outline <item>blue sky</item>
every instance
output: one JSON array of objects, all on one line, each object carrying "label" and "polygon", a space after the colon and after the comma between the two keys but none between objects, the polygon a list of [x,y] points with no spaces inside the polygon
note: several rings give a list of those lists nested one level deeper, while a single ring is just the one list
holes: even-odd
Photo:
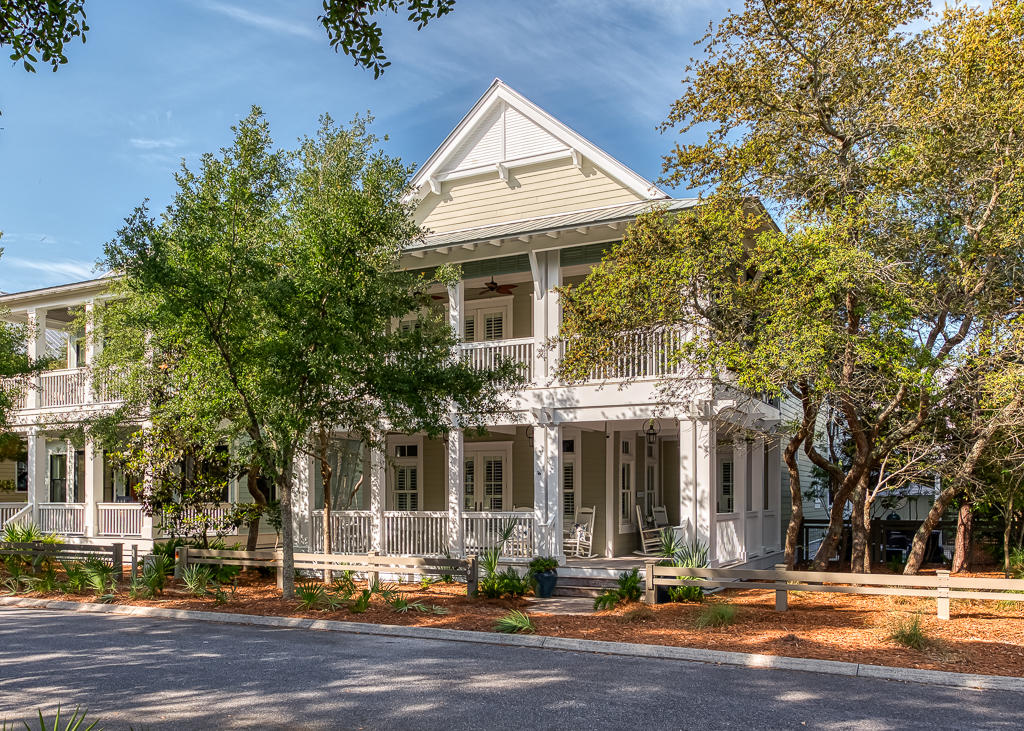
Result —
[{"label": "blue sky", "polygon": [[173,173],[182,158],[189,163],[229,142],[229,126],[257,103],[266,110],[276,142],[285,146],[315,129],[317,116],[326,111],[340,121],[369,110],[375,115],[377,134],[388,135],[387,151],[415,163],[425,159],[497,76],[647,178],[658,178],[662,159],[675,137],[655,130],[680,92],[684,66],[710,21],[725,14],[723,3],[679,0],[459,0],[455,12],[418,33],[412,25],[393,17],[385,22],[385,48],[394,65],[378,80],[330,48],[317,20],[319,1],[225,0],[93,0],[86,5],[92,29],[85,44],[73,43],[68,50],[69,63],[54,74],[42,68],[34,75],[9,64],[0,68],[0,241],[0,291],[16,291],[91,278],[104,243],[113,237],[123,218],[146,197],[160,211],[174,193]]}]

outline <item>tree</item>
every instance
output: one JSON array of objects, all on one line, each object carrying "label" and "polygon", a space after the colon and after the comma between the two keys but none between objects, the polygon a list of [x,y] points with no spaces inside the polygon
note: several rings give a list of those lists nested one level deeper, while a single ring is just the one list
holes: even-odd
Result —
[{"label": "tree", "polygon": [[[810,1],[748,0],[742,12],[729,14],[705,36],[705,55],[689,65],[685,92],[675,104],[664,128],[706,134],[704,142],[678,146],[665,160],[666,181],[717,188],[708,204],[717,209],[758,198],[781,217],[784,230],[772,233],[760,221],[745,221],[743,245],[735,233],[698,228],[686,247],[677,244],[690,234],[643,220],[612,257],[633,265],[640,240],[664,238],[674,260],[662,267],[637,265],[636,285],[657,269],[667,293],[654,295],[675,320],[653,320],[660,315],[625,292],[619,304],[591,297],[594,288],[581,287],[578,318],[563,334],[587,333],[582,321],[601,317],[608,332],[675,322],[695,334],[700,346],[685,346],[678,355],[705,377],[799,398],[803,416],[814,424],[824,403],[834,409],[855,449],[846,463],[822,453],[805,423],[788,430],[815,466],[830,476],[835,494],[829,528],[814,563],[821,569],[836,552],[847,506],[853,507],[853,570],[868,569],[867,530],[871,475],[893,452],[915,437],[952,396],[951,377],[974,340],[1019,309],[1024,269],[1018,265],[1024,147],[1021,108],[1021,5],[997,1],[989,11],[955,6],[935,20],[920,0],[826,4]],[[941,495],[936,516],[929,515],[916,539],[907,571],[916,571],[929,533],[949,500]],[[598,359],[603,353],[578,337],[577,347]],[[914,22],[932,23],[921,32],[906,30]],[[987,429],[982,428],[977,447],[985,450]],[[960,467],[968,475],[976,464],[967,460]]]},{"label": "tree", "polygon": [[[315,138],[304,139],[294,153],[275,149],[263,114],[256,108],[236,126],[233,144],[218,155],[206,154],[195,172],[183,166],[177,177],[179,192],[159,221],[140,206],[106,249],[106,265],[123,275],[112,285],[117,296],[99,311],[106,342],[98,362],[102,377],[116,379],[126,392],[119,420],[186,420],[201,434],[219,433],[240,464],[250,465],[274,485],[280,502],[286,597],[293,593],[292,483],[296,460],[328,423],[379,447],[384,429],[440,435],[449,430],[454,412],[470,423],[475,416],[499,408],[519,380],[511,364],[492,371],[474,371],[456,355],[456,334],[429,307],[428,286],[452,283],[459,272],[442,268],[429,276],[403,271],[398,264],[404,247],[420,235],[405,199],[411,169],[381,152],[363,117],[344,129],[325,117]],[[150,402],[145,383],[164,382],[166,401]],[[417,327],[396,328],[395,321],[412,316]]]},{"label": "tree", "polygon": [[[27,377],[45,365],[45,361],[33,363],[29,357],[26,348],[26,335],[25,328],[9,323],[0,318],[0,436],[9,429],[12,413],[17,408],[21,398],[27,388]],[[0,316],[6,313],[0,307]],[[0,259],[4,250],[0,247]]]},{"label": "tree", "polygon": [[[0,46],[11,47],[10,60],[21,63],[27,71],[34,72],[37,62],[49,63],[54,71],[68,60],[64,51],[64,45],[79,37],[85,42],[89,27],[86,23],[85,0],[11,0],[0,5]],[[326,31],[331,46],[352,58],[357,66],[373,71],[376,79],[390,64],[384,53],[382,42],[382,30],[374,18],[383,14],[407,12],[407,20],[416,24],[417,30],[424,28],[430,20],[442,17],[454,9],[455,0],[323,0],[323,14],[316,18]]]}]

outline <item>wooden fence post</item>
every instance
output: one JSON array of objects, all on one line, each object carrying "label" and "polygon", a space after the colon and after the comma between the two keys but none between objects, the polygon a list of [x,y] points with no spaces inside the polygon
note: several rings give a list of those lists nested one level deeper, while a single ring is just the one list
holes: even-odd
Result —
[{"label": "wooden fence post", "polygon": [[[367,572],[367,578],[368,586],[371,587],[375,584],[379,582],[379,572],[375,570]],[[370,556],[378,556],[380,552],[376,551],[371,551],[367,554]]]},{"label": "wooden fence post", "polygon": [[[775,608],[777,612],[784,612],[788,610],[788,591],[785,589],[776,589],[775,594]],[[775,567],[776,572],[781,572],[786,570],[786,565],[784,564],[775,564],[774,569]],[[785,579],[777,579],[775,583],[786,584]]]},{"label": "wooden fence post", "polygon": [[175,562],[173,575],[175,579],[180,579],[188,563],[188,545],[182,545],[175,549]]},{"label": "wooden fence post", "polygon": [[645,560],[645,594],[644,601],[648,604],[653,605],[657,603],[657,593],[655,585],[654,568],[656,562],[652,559]]},{"label": "wooden fence post", "polygon": [[134,579],[138,576],[138,544],[132,544],[131,551],[131,578]]},{"label": "wooden fence post", "polygon": [[277,589],[283,592],[284,585],[283,558],[283,550],[277,550],[274,554],[274,560],[276,568],[276,581]]},{"label": "wooden fence post", "polygon": [[478,587],[478,565],[476,556],[471,555],[466,558],[467,564],[467,596],[472,597],[476,594]]},{"label": "wooden fence post", "polygon": [[950,571],[946,570],[936,570],[936,574],[939,581],[939,585],[937,593],[937,611],[938,619],[943,620],[950,620],[950,592],[949,583]]},{"label": "wooden fence post", "polygon": [[118,580],[123,580],[123,543],[118,542],[111,545],[112,553],[112,561],[115,575]]}]

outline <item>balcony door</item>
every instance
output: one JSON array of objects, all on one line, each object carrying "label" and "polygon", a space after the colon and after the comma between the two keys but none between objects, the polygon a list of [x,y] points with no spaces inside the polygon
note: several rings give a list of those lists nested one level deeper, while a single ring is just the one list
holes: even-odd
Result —
[{"label": "balcony door", "polygon": [[464,510],[495,512],[512,510],[510,465],[511,459],[511,445],[490,446],[479,449],[468,449],[471,445],[467,444],[467,453],[464,465]]},{"label": "balcony door", "polygon": [[484,342],[511,339],[512,328],[511,319],[512,297],[502,297],[475,301],[466,301],[465,306],[464,338],[465,342]]}]

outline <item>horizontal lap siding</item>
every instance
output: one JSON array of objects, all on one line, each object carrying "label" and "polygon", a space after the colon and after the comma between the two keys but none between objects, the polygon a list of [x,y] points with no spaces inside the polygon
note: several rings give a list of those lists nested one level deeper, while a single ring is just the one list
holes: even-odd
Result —
[{"label": "horizontal lap siding", "polygon": [[451,231],[515,220],[638,201],[637,196],[590,165],[584,165],[580,171],[565,160],[510,170],[508,182],[502,181],[493,174],[474,178],[443,183],[440,197],[431,193],[421,204],[415,219],[433,232]]},{"label": "horizontal lap siding", "polygon": [[[784,432],[780,434],[780,483],[782,535],[784,535],[791,514],[790,481],[788,469],[785,463],[783,454],[790,436],[798,425],[801,418],[801,406],[797,399],[790,398],[781,400],[780,411]],[[806,493],[813,478],[813,465],[801,447],[796,457],[800,475],[801,492]],[[810,499],[805,496],[803,501],[804,519],[828,519],[828,514],[815,499]]]}]

